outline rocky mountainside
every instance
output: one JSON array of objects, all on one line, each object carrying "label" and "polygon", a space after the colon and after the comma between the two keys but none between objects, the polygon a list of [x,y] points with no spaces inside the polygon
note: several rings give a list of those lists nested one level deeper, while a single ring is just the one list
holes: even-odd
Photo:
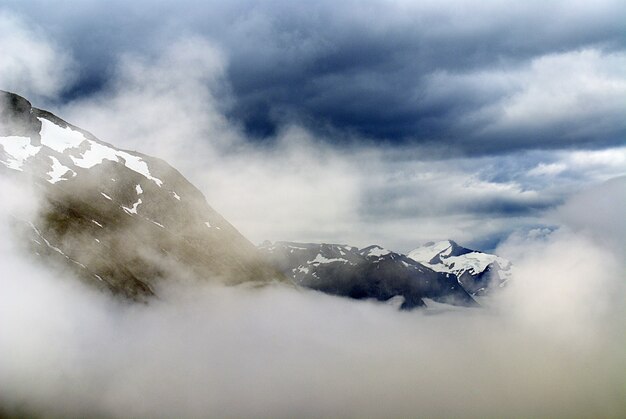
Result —
[{"label": "rocky mountainside", "polygon": [[409,252],[407,256],[411,259],[424,265],[437,272],[457,275],[460,284],[472,295],[478,296],[487,294],[492,287],[502,287],[510,279],[511,271],[511,262],[495,255],[465,248],[450,240],[437,242],[430,242]]},{"label": "rocky mountainside", "polygon": [[358,299],[372,298],[381,301],[386,301],[396,297],[402,297],[401,309],[410,309],[425,305],[424,298],[451,304],[467,306],[478,305],[459,283],[455,274],[436,271],[404,255],[386,250],[378,246],[372,246],[361,249],[346,245],[281,242],[272,243],[265,242],[259,248],[270,262],[298,285],[331,294]]},{"label": "rocky mountainside", "polygon": [[197,277],[233,284],[249,281],[285,280],[284,276],[263,260],[255,247],[221,216],[208,205],[203,195],[177,171],[161,160],[135,152],[120,150],[46,111],[35,108],[23,97],[0,91],[0,173],[35,185],[43,201],[39,216],[35,219],[20,220],[22,234],[28,237],[33,251],[47,260],[57,260],[73,269],[87,282],[134,299],[153,294],[154,286],[161,278]]}]

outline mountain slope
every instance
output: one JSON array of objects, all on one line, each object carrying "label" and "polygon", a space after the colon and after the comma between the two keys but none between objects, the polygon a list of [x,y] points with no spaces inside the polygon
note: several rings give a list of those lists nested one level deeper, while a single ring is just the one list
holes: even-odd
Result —
[{"label": "mountain slope", "polygon": [[29,237],[34,252],[49,259],[55,259],[69,266],[88,282],[132,298],[153,294],[154,285],[163,277],[197,277],[233,284],[249,281],[284,280],[284,276],[262,260],[255,247],[221,216],[208,205],[203,195],[177,171],[161,160],[138,153],[120,150],[48,112],[35,108],[25,99],[14,94],[0,91],[0,172],[36,185],[44,199],[40,216],[33,220],[23,220],[23,233]]},{"label": "mountain slope", "polygon": [[381,301],[386,301],[394,297],[403,297],[402,309],[409,309],[426,305],[422,298],[426,298],[457,305],[472,306],[476,304],[470,295],[461,287],[453,274],[439,273],[403,255],[383,249],[377,245],[361,249],[347,245],[282,242],[271,243],[266,241],[259,248],[276,267],[293,280],[296,284],[330,294],[359,299],[372,298]]},{"label": "mountain slope", "polygon": [[502,286],[510,277],[510,271],[511,263],[506,259],[493,255],[465,248],[450,240],[435,242],[430,242],[409,252],[407,256],[413,260],[422,264],[438,272],[453,274],[457,276],[460,284],[472,295],[485,295],[491,287]]}]

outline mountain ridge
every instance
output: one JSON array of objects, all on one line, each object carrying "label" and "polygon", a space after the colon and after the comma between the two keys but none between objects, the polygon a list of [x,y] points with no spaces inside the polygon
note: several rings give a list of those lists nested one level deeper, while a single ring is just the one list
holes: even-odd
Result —
[{"label": "mountain ridge", "polygon": [[440,273],[401,254],[373,245],[360,249],[354,246],[322,243],[273,242],[266,241],[258,247],[274,265],[278,269],[293,280],[297,285],[335,295],[358,299],[374,299],[380,301],[388,301],[395,297],[402,297],[401,309],[409,310],[418,307],[426,307],[425,298],[460,306],[478,306],[476,302],[458,282],[455,275],[447,273]]},{"label": "mountain ridge", "polygon": [[21,232],[29,237],[33,253],[66,261],[87,282],[134,299],[139,299],[154,294],[154,286],[164,277],[185,276],[214,280],[228,284],[252,281],[266,282],[286,280],[282,275],[264,262],[253,245],[207,203],[203,194],[163,160],[140,153],[119,149],[50,113],[33,107],[26,99],[8,92],[0,92],[0,166],[5,172],[33,182],[44,197],[39,217],[24,224]]}]

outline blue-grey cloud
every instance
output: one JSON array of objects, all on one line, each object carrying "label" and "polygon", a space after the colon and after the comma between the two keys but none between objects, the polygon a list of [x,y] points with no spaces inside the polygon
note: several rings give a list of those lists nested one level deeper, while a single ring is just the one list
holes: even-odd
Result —
[{"label": "blue-grey cloud", "polygon": [[484,2],[479,5],[459,0],[436,2],[368,1],[329,2],[247,1],[220,2],[180,1],[66,1],[51,7],[43,0],[7,2],[10,9],[25,16],[69,48],[80,64],[79,81],[66,91],[62,99],[79,98],[105,87],[115,71],[114,62],[121,53],[159,54],[163,44],[177,38],[195,34],[206,37],[224,51],[228,64],[226,75],[230,97],[224,103],[228,117],[242,125],[253,138],[272,136],[284,125],[295,122],[319,133],[332,134],[333,141],[349,141],[357,137],[382,142],[451,146],[457,153],[481,154],[531,148],[602,147],[622,142],[626,129],[622,116],[626,90],[626,43],[624,39],[626,6],[620,1],[580,2],[526,2],[516,5],[499,2]]}]

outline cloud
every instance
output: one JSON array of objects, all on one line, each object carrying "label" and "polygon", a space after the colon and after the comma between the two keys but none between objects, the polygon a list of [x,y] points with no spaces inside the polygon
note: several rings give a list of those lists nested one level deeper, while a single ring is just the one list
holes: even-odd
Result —
[{"label": "cloud", "polygon": [[[233,416],[304,417],[336,416],[349,417],[413,416],[417,411],[426,416],[566,416],[621,417],[625,410],[623,341],[625,284],[623,255],[582,232],[573,233],[564,225],[555,233],[514,236],[500,249],[516,263],[512,284],[478,310],[433,306],[430,311],[405,313],[381,303],[348,300],[280,286],[261,288],[207,286],[174,282],[159,289],[160,298],[145,305],[129,305],[94,291],[50,267],[45,267],[14,246],[10,234],[3,234],[0,258],[4,273],[0,279],[0,319],[11,319],[0,328],[0,407],[5,414],[40,414],[46,416],[167,417]],[[8,194],[11,183],[1,182],[0,187],[6,202],[0,218],[2,233],[7,233],[7,215],[35,202],[25,193],[13,201]],[[605,226],[623,225],[623,216],[604,218]],[[585,203],[574,199],[567,204],[583,212]],[[604,186],[588,193],[600,193]]]},{"label": "cloud", "polygon": [[[514,153],[479,157],[448,155],[432,148],[417,146],[374,145],[356,140],[350,145],[333,145],[334,137],[321,137],[304,126],[296,124],[286,126],[264,144],[250,141],[244,127],[228,117],[232,88],[226,75],[230,64],[222,50],[206,39],[194,36],[174,40],[164,46],[160,54],[124,54],[113,71],[115,75],[104,90],[53,108],[56,114],[116,145],[164,158],[200,188],[213,206],[254,242],[259,243],[265,239],[319,242],[336,242],[365,246],[376,243],[398,251],[407,251],[426,241],[453,238],[468,246],[490,249],[504,236],[522,225],[545,225],[544,213],[584,185],[602,181],[626,172],[624,148],[593,151],[587,150]],[[548,173],[555,166],[561,171]]]},{"label": "cloud", "polygon": [[2,59],[0,63],[0,89],[16,92],[34,99],[56,97],[72,82],[75,70],[71,55],[49,40],[44,31],[35,24],[0,9],[0,55]]},{"label": "cloud", "polygon": [[[540,24],[529,41],[519,25],[542,21],[534,6],[519,6],[513,14],[490,2],[469,18],[462,16],[466,3],[370,3],[350,13],[342,6],[331,10],[326,3],[294,7],[278,2],[276,8],[245,2],[216,6],[210,11],[195,3],[189,13],[168,3],[113,7],[97,2],[79,2],[70,11],[64,5],[46,14],[31,1],[11,6],[32,20],[12,18],[26,34],[62,56],[75,55],[81,81],[66,95],[45,100],[28,97],[36,104],[120,147],[136,150],[166,159],[204,192],[210,203],[254,242],[273,240],[342,242],[362,246],[374,243],[405,252],[428,240],[453,238],[470,247],[490,249],[517,227],[550,225],[544,214],[581,188],[626,173],[625,148],[608,146],[620,128],[623,57],[609,10],[622,10],[610,1],[593,7],[575,3],[564,12],[562,3],[548,6],[547,17],[563,11],[550,30]],[[414,122],[431,133],[422,143],[397,145],[398,136],[382,144],[362,135],[343,117],[374,128],[410,130]],[[280,121],[263,142],[250,135],[247,117],[277,116]],[[12,37],[3,46],[19,53],[22,37]],[[55,73],[43,73],[49,86],[61,84]],[[443,53],[462,46],[467,54]],[[579,24],[574,35],[568,24]],[[93,43],[104,46],[94,53]],[[257,99],[268,102],[259,109]],[[150,25],[159,15],[160,25]],[[510,56],[510,50],[525,52]],[[333,122],[333,115],[345,115]]]},{"label": "cloud", "polygon": [[295,5],[285,1],[184,2],[66,2],[51,10],[38,0],[11,3],[11,9],[28,17],[46,29],[78,59],[81,78],[61,100],[85,97],[105,87],[117,77],[114,68],[120,54],[158,56],[170,40],[194,36],[206,38],[222,52],[228,65],[223,75],[232,89],[217,101],[229,100],[226,116],[242,125],[252,141],[274,138],[285,126],[300,125],[318,136],[337,142],[364,141],[436,145],[453,154],[487,154],[534,148],[595,148],[620,145],[625,129],[620,112],[624,97],[624,57],[623,22],[626,17],[626,9],[620,1],[583,2],[557,1],[548,3],[533,1],[514,6],[492,1],[476,4],[463,0],[407,2],[402,1],[336,2],[325,1]]}]

